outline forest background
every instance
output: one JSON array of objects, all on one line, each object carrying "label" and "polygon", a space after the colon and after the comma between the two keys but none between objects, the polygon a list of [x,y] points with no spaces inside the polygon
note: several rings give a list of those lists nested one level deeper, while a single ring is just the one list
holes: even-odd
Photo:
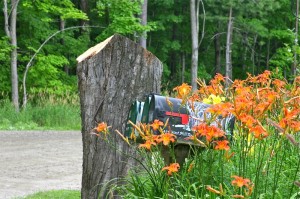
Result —
[{"label": "forest background", "polygon": [[[298,44],[298,21],[299,0],[231,0],[225,1],[217,0],[77,0],[2,0],[0,6],[3,13],[0,17],[0,84],[0,93],[2,118],[0,126],[9,126],[18,121],[36,119],[32,126],[48,126],[47,121],[39,121],[47,104],[69,105],[58,109],[63,114],[62,118],[67,117],[75,123],[66,128],[80,128],[80,124],[77,91],[76,64],[76,58],[90,47],[100,42],[115,33],[120,33],[145,47],[160,59],[163,63],[162,91],[167,92],[182,82],[195,83],[195,78],[207,80],[213,77],[215,73],[220,73],[233,79],[237,78],[242,79],[247,77],[247,73],[258,74],[266,70],[274,71],[273,75],[277,78],[291,80],[298,72],[298,61],[300,52]],[[35,113],[15,116],[13,112],[21,110],[26,106],[28,110],[33,107],[44,106],[43,110],[35,110]],[[47,112],[49,118],[57,118],[57,122],[62,121],[55,112],[51,115]],[[72,110],[76,113],[77,120],[71,118]],[[13,108],[7,106],[8,101],[13,103]],[[51,107],[47,106],[49,111],[56,111]]]}]

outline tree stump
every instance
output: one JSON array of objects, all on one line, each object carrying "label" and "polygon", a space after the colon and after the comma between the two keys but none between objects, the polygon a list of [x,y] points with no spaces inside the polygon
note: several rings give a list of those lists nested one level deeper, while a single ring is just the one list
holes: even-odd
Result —
[{"label": "tree stump", "polygon": [[[144,95],[152,92],[159,93],[160,89],[162,69],[162,64],[158,58],[148,51],[127,38],[117,34],[115,34],[87,51],[77,58],[78,64],[77,69],[81,108],[83,151],[83,164],[82,185],[81,194],[82,198],[104,198],[108,191],[100,192],[101,188],[112,179],[117,180],[126,175],[129,168],[134,164],[134,159],[126,157],[120,154],[105,142],[96,136],[91,134],[91,130],[97,126],[97,122],[105,122],[112,127],[110,130],[112,135],[116,129],[124,132],[131,103],[135,100],[141,100]],[[135,153],[119,136],[114,134],[113,141],[121,152],[130,154],[134,157]]]}]

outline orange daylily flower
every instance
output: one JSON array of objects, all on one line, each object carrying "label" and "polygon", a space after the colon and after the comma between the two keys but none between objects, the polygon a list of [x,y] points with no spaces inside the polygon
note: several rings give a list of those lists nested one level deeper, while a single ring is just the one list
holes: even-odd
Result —
[{"label": "orange daylily flower", "polygon": [[257,120],[255,119],[250,115],[248,115],[244,113],[242,113],[239,117],[240,121],[244,124],[249,128],[252,128],[256,123],[257,125]]},{"label": "orange daylily flower", "polygon": [[158,120],[159,119],[155,119],[153,123],[150,125],[154,131],[158,130],[160,126],[164,126],[164,123],[163,122]]},{"label": "orange daylily flower", "polygon": [[214,78],[216,80],[219,82],[223,81],[224,83],[225,79],[224,76],[222,74],[218,73],[217,73]]},{"label": "orange daylily flower", "polygon": [[270,78],[271,72],[267,70],[266,69],[263,73],[256,76],[254,76],[254,77],[249,74],[248,75],[247,81],[248,80],[250,82],[255,83],[259,83],[263,85],[266,85],[270,80]]},{"label": "orange daylily flower", "polygon": [[178,172],[178,171],[180,167],[181,166],[177,163],[173,163],[171,164],[170,165],[163,168],[162,167],[162,171],[167,170],[168,175],[171,176],[173,172],[174,173]]},{"label": "orange daylily flower", "polygon": [[278,93],[274,91],[268,91],[265,95],[266,98],[269,103],[273,103],[275,100],[275,99],[279,97]]},{"label": "orange daylily flower", "polygon": [[[195,135],[198,136],[204,136],[206,138],[207,142],[211,142],[213,138],[216,138],[225,137],[225,133],[219,128],[215,126],[210,126],[205,123],[202,123],[198,125],[193,127],[192,130],[195,131]],[[192,136],[191,139],[193,138]]]},{"label": "orange daylily flower", "polygon": [[106,132],[108,129],[107,123],[103,122],[101,124],[100,122],[96,128],[95,128],[97,132]]},{"label": "orange daylily flower", "polygon": [[191,91],[192,87],[185,83],[184,83],[180,86],[178,86],[173,89],[174,90],[176,90],[178,94],[178,96],[177,97],[181,99],[183,99],[187,97]]},{"label": "orange daylily flower", "polygon": [[266,138],[268,135],[268,134],[264,128],[260,125],[257,125],[255,126],[251,128],[250,127],[250,132],[251,132],[253,133],[255,138],[260,139]]},{"label": "orange daylily flower", "polygon": [[208,126],[207,129],[208,130],[201,135],[204,135],[205,136],[207,141],[209,142],[214,138],[216,138],[225,137],[225,133],[219,128],[214,126]]},{"label": "orange daylily flower", "polygon": [[232,103],[228,102],[226,103],[222,103],[211,105],[208,109],[207,107],[206,112],[208,112],[219,115],[222,115],[222,117],[226,117],[232,113],[233,111],[233,107]]},{"label": "orange daylily flower", "polygon": [[290,124],[290,128],[295,132],[296,132],[300,131],[300,121],[291,121]]},{"label": "orange daylily flower", "polygon": [[249,179],[234,175],[234,176],[231,177],[235,179],[230,183],[234,186],[241,187],[246,186],[244,187],[249,187],[249,186],[251,182]]},{"label": "orange daylily flower", "polygon": [[156,143],[152,141],[148,140],[143,144],[141,144],[140,143],[139,148],[145,148],[149,150],[151,150],[151,146],[154,145],[156,145]]},{"label": "orange daylily flower", "polygon": [[237,96],[235,99],[235,103],[234,101],[235,107],[234,106],[235,110],[235,115],[238,116],[240,115],[242,111],[246,112],[250,112],[248,111],[252,110],[253,105],[253,101],[244,97],[244,95],[240,95],[242,96]]},{"label": "orange daylily flower", "polygon": [[198,136],[201,132],[206,131],[206,129],[208,125],[205,123],[201,123],[198,125],[193,127],[192,130],[195,131],[195,132]]},{"label": "orange daylily flower", "polygon": [[145,136],[144,137],[143,139],[147,141],[156,142],[158,141],[159,137],[159,135],[155,135],[152,134]]},{"label": "orange daylily flower", "polygon": [[226,151],[230,149],[229,144],[228,146],[229,142],[228,140],[222,140],[220,141],[216,141],[217,145],[216,143],[215,149],[218,150],[226,150]]},{"label": "orange daylily flower", "polygon": [[271,83],[274,85],[276,85],[274,86],[280,89],[283,88],[286,84],[286,82],[276,79]]},{"label": "orange daylily flower", "polygon": [[165,145],[166,146],[170,144],[170,142],[175,142],[175,140],[176,136],[174,134],[170,133],[166,133],[159,135],[159,136],[157,140],[157,144],[158,143],[162,142],[164,146]]},{"label": "orange daylily flower", "polygon": [[257,116],[259,116],[265,112],[268,108],[270,104],[269,102],[262,102],[258,104],[257,104],[255,108],[254,109],[254,114]]}]

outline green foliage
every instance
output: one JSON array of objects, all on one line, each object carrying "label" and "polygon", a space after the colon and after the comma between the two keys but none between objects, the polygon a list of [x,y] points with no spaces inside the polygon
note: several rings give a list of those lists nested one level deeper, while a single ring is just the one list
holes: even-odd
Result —
[{"label": "green foliage", "polygon": [[47,191],[39,192],[29,195],[21,199],[80,199],[81,195],[80,196],[80,191],[74,190],[50,190],[52,191]]},{"label": "green foliage", "polygon": [[5,92],[9,92],[11,88],[10,85],[10,67],[9,69],[10,63],[10,53],[12,49],[12,48],[9,43],[9,39],[5,36],[0,38],[0,47],[1,45],[0,52],[0,83],[1,81],[0,87],[0,91]]},{"label": "green foliage", "polygon": [[4,36],[0,38],[0,47],[1,45],[0,54],[0,62],[3,63],[7,63],[7,62],[10,58],[9,53],[11,52],[12,48],[9,43],[9,38],[5,36]]},{"label": "green foliage", "polygon": [[[103,40],[108,37],[115,33],[119,33],[125,35],[129,35],[140,34],[144,31],[148,31],[152,30],[152,26],[142,26],[140,23],[140,19],[135,16],[141,14],[141,1],[139,0],[128,1],[128,0],[106,0],[102,1],[97,1],[97,9],[100,17],[106,17],[108,22],[107,27],[99,36],[97,39],[99,40]],[[149,25],[154,25],[153,23]]]},{"label": "green foliage", "polygon": [[34,66],[30,69],[28,77],[28,81],[27,81],[31,88],[47,88],[48,90],[52,90],[58,92],[64,92],[68,90],[74,90],[76,84],[76,79],[74,79],[75,81],[70,81],[73,83],[68,85],[66,80],[71,78],[66,75],[63,71],[63,66],[68,65],[69,63],[67,59],[63,56],[50,55],[46,56],[41,55],[37,57],[37,61]]},{"label": "green foliage", "polygon": [[275,77],[281,79],[286,78],[286,75],[283,73],[289,71],[289,69],[293,62],[293,54],[292,49],[289,45],[285,44],[285,46],[281,48],[278,48],[276,52],[272,58],[271,57],[270,64],[271,66],[273,71],[275,71],[277,72],[273,74],[277,76]]},{"label": "green foliage", "polygon": [[[76,57],[89,47],[89,38],[86,33],[78,35],[79,28],[62,32],[48,42],[37,55],[28,73],[26,82],[27,90],[42,90],[46,88],[53,93],[63,93],[67,91],[73,91],[77,90],[77,84],[75,76]],[[20,12],[20,33],[23,39],[18,42],[19,49],[23,49],[18,57],[20,80],[22,77],[25,67],[35,52],[48,37],[59,30],[60,26],[59,21],[64,20],[66,27],[74,25],[77,25],[75,21],[82,20],[88,20],[87,15],[75,7],[71,0],[60,1],[38,0],[33,5],[31,1],[22,1],[19,8]]]},{"label": "green foliage", "polygon": [[[24,7],[27,8],[35,8],[42,12],[46,13],[50,13],[59,16],[63,19],[81,19],[88,20],[88,18],[85,13],[84,13],[76,8],[75,7],[71,0],[58,1],[46,0],[37,0],[33,5],[31,1],[26,1],[22,2]],[[43,21],[48,22],[50,22],[54,20],[50,17],[45,17],[47,18],[43,18]]]},{"label": "green foliage", "polygon": [[[96,43],[103,40],[117,32],[137,42],[142,32],[147,31],[147,49],[157,56],[164,63],[163,83],[162,88],[171,89],[184,76],[186,81],[190,81],[191,46],[190,8],[189,1],[183,0],[156,0],[148,1],[148,26],[141,26],[139,18],[142,0],[90,0],[87,10],[81,11],[79,1],[65,0],[61,1],[43,0],[21,0],[18,7],[17,29],[18,41],[18,62],[19,84],[22,79],[25,67],[30,59],[43,42],[51,35],[60,30],[62,19],[66,28],[85,24],[98,27],[64,31],[53,38],[42,48],[37,57],[33,62],[32,67],[28,75],[27,87],[42,90],[48,86],[59,93],[69,89],[76,90],[75,76],[76,72],[76,57]],[[232,55],[233,77],[246,77],[246,72],[257,74],[270,66],[272,70],[277,67],[280,72],[279,77],[294,78],[290,76],[291,60],[291,54],[287,50],[286,45],[294,50],[295,28],[295,1],[282,0],[249,1],[231,0],[226,2],[218,0],[206,0],[199,6],[199,30],[201,35],[205,9],[205,25],[204,36],[199,49],[199,78],[207,78],[214,76],[216,47],[214,43],[218,34],[221,63],[221,73],[225,73],[225,57],[226,37],[229,7],[233,6],[234,27],[233,32]],[[4,23],[0,23],[0,82],[0,91],[10,92],[10,55],[11,47],[5,33]],[[185,56],[186,71],[182,75],[182,60]],[[0,14],[0,20],[4,22],[4,17]],[[9,13],[10,11],[10,1],[8,1]],[[0,4],[1,11],[4,4]]]}]

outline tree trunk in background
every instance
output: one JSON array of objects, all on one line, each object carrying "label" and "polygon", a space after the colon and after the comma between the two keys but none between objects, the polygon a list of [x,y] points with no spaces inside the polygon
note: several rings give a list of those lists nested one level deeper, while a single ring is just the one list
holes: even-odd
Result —
[{"label": "tree trunk in background", "polygon": [[[177,70],[178,60],[177,58],[178,56],[173,48],[172,50],[171,48],[169,56],[171,58],[170,61],[169,65],[171,73],[170,72],[170,77],[172,78],[176,78]],[[177,29],[177,25],[175,22],[172,27],[172,39],[170,40],[175,41],[177,40],[177,34],[176,36],[177,31],[178,27]],[[177,16],[177,14],[175,11],[175,16]]]},{"label": "tree trunk in background", "polygon": [[185,80],[185,53],[182,53],[182,71],[181,78],[182,76],[181,81],[183,84]]},{"label": "tree trunk in background", "polygon": [[[89,10],[88,5],[88,0],[80,0],[80,7],[81,11],[82,11],[87,14],[88,14],[88,8]],[[88,25],[88,21],[86,20],[81,20],[80,23],[81,26]]]},{"label": "tree trunk in background", "polygon": [[4,0],[4,10],[3,8],[5,23],[5,31],[7,35],[10,39],[11,46],[13,47],[11,54],[11,82],[12,102],[16,111],[19,112],[19,100],[18,85],[18,81],[17,60],[17,35],[16,31],[17,15],[17,9],[19,1],[20,0],[11,0],[11,8],[10,15],[8,15],[8,11],[7,0]]},{"label": "tree trunk in background", "polygon": [[103,193],[99,193],[101,188],[105,188],[104,185],[113,179],[118,182],[135,163],[133,159],[120,154],[108,144],[96,136],[90,134],[92,129],[98,124],[94,121],[105,122],[110,126],[113,140],[119,150],[132,156],[136,155],[134,148],[129,146],[113,132],[117,129],[124,133],[128,114],[131,104],[136,99],[141,100],[145,94],[153,93],[160,93],[160,88],[162,69],[162,63],[151,53],[129,39],[119,35],[114,35],[83,54],[77,58],[78,64],[77,70],[80,95],[82,126],[83,150],[83,167],[81,197],[85,199],[96,198],[104,198],[107,188]]},{"label": "tree trunk in background", "polygon": [[266,64],[266,69],[269,70],[269,66],[270,52],[270,37],[268,40],[267,47],[267,51]]},{"label": "tree trunk in background", "polygon": [[232,42],[233,26],[232,11],[232,7],[230,7],[229,13],[228,28],[227,33],[226,50],[226,77],[230,79],[229,81],[227,78],[226,83],[226,84],[228,87],[231,83],[230,80],[232,80],[232,69],[231,52],[231,46]]},{"label": "tree trunk in background", "polygon": [[[220,41],[220,37],[219,32],[216,32],[215,35],[216,35],[214,39],[215,51],[215,73],[221,73],[221,56]],[[218,24],[218,30],[220,26],[220,25],[219,21]]]},{"label": "tree trunk in background", "polygon": [[294,61],[292,67],[292,75],[295,76],[296,76],[297,72],[297,64],[298,66],[297,55],[298,39],[298,32],[299,16],[299,0],[296,0],[296,14],[295,18],[296,16],[295,25],[295,32],[294,49]]},{"label": "tree trunk in background", "polygon": [[244,72],[245,70],[246,72],[247,66],[247,59],[248,43],[248,33],[243,33],[242,36],[243,40],[242,38],[242,43],[244,47],[243,60],[242,68]]},{"label": "tree trunk in background", "polygon": [[[59,27],[60,31],[63,31],[65,28],[65,20],[60,17],[59,21],[60,19],[60,26]],[[69,75],[69,66],[68,65],[64,65],[64,70],[67,75]],[[60,44],[63,46],[65,42],[63,38],[60,39]]]},{"label": "tree trunk in background", "polygon": [[[145,26],[147,25],[147,12],[148,0],[144,0],[142,4],[141,22],[142,25]],[[144,31],[140,38],[140,45],[145,48],[146,48],[147,35],[146,31]]]},{"label": "tree trunk in background", "polygon": [[191,80],[192,90],[195,91],[197,90],[197,81],[198,63],[198,53],[199,47],[198,49],[199,36],[198,38],[199,30],[199,22],[198,18],[199,12],[199,0],[190,0],[190,9],[191,23],[191,27],[192,47],[192,51],[191,70]]},{"label": "tree trunk in background", "polygon": [[255,56],[256,52],[255,51],[257,39],[258,35],[256,33],[253,39],[253,44],[251,52],[252,69],[252,74],[254,75],[256,74],[255,67]]}]

